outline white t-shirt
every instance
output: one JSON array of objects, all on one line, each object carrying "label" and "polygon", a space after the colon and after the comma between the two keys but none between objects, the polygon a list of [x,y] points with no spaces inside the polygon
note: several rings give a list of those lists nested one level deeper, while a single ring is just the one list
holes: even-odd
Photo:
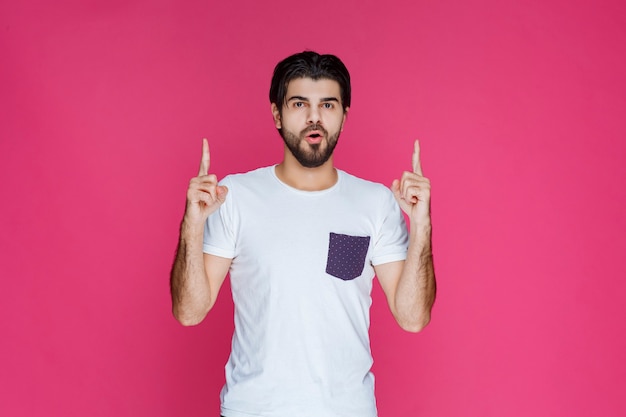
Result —
[{"label": "white t-shirt", "polygon": [[313,192],[297,190],[281,182],[275,174],[275,167],[265,167],[247,173],[228,176],[220,183],[230,188],[226,201],[207,221],[204,234],[204,252],[232,259],[230,278],[235,310],[235,329],[230,357],[226,366],[226,384],[221,393],[221,413],[228,417],[331,417],[373,417],[377,415],[374,394],[374,381],[368,331],[370,322],[369,314],[374,265],[405,259],[408,241],[406,224],[392,192],[383,185],[363,180],[338,170],[338,182],[329,189]]}]

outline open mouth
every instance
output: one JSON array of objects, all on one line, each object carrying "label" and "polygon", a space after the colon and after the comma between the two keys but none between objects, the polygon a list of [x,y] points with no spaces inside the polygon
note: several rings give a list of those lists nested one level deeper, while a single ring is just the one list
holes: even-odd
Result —
[{"label": "open mouth", "polygon": [[325,137],[317,133],[312,133],[306,137],[306,141],[311,145],[316,145],[322,142],[322,139]]},{"label": "open mouth", "polygon": [[318,144],[322,141],[323,137],[324,136],[317,131],[314,131],[305,137],[306,141],[310,144]]}]

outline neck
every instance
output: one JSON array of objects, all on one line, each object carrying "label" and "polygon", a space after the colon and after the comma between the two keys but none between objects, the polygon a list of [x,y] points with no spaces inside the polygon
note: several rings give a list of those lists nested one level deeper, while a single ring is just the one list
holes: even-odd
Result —
[{"label": "neck", "polygon": [[331,187],[337,183],[338,175],[332,161],[332,155],[323,165],[313,168],[308,168],[301,165],[291,154],[288,149],[285,149],[285,156],[282,162],[276,166],[275,172],[278,178],[286,184],[294,188],[304,191],[320,191]]}]

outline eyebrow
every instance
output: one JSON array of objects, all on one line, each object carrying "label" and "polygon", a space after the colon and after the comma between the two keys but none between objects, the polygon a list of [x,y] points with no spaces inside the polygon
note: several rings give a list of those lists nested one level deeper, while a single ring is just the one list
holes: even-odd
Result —
[{"label": "eyebrow", "polygon": [[[295,100],[307,102],[311,101],[307,98],[302,96],[292,96],[286,101],[289,102]],[[334,97],[326,97],[319,100],[322,102],[339,102],[338,98]]]}]

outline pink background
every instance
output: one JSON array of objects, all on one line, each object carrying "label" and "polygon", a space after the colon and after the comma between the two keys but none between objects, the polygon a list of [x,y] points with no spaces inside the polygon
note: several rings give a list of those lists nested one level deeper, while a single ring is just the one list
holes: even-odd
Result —
[{"label": "pink background", "polygon": [[168,278],[189,178],[197,172],[202,137],[210,138],[214,172],[220,176],[278,162],[283,148],[272,123],[267,96],[272,67],[286,55],[306,49],[339,54],[353,73],[353,110],[337,150],[336,163],[345,170],[387,184],[409,167],[413,138],[421,138],[424,170],[433,182],[434,245],[439,294],[431,325],[418,336],[402,332],[394,322],[376,285],[371,329],[380,417],[411,416],[626,416],[626,260],[626,121],[626,8],[623,1],[358,1],[276,2],[238,1],[2,1],[0,8],[0,275],[0,416],[216,416],[232,327],[232,304],[227,286],[207,320],[196,328],[183,328],[171,317]]}]

